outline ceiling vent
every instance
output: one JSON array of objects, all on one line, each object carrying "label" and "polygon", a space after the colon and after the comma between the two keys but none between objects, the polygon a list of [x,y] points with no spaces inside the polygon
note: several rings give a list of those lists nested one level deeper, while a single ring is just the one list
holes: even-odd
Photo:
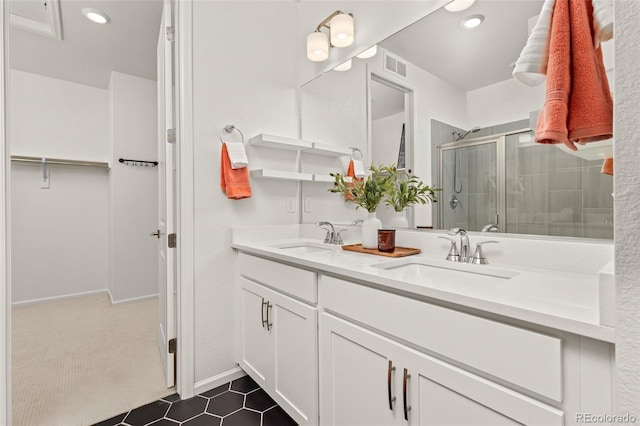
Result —
[{"label": "ceiling vent", "polygon": [[59,0],[43,0],[39,1],[22,0],[18,1],[9,1],[10,22],[11,26],[23,30],[35,33],[53,39],[62,40],[62,30]]},{"label": "ceiling vent", "polygon": [[384,59],[384,68],[388,71],[406,78],[407,76],[407,64],[392,56],[385,52]]}]

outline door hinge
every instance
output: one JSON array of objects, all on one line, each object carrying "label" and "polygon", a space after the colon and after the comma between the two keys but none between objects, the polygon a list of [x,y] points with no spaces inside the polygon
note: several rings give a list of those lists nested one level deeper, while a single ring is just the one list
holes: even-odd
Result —
[{"label": "door hinge", "polygon": [[170,42],[174,42],[175,36],[175,32],[174,27],[167,26],[166,29],[166,39]]},{"label": "door hinge", "polygon": [[176,240],[177,238],[176,233],[170,233],[172,234],[168,234],[168,247],[171,248],[176,248]]},{"label": "door hinge", "polygon": [[168,343],[168,350],[170,354],[172,354],[176,353],[177,347],[177,339],[175,338],[171,339],[170,339]]},{"label": "door hinge", "polygon": [[171,129],[167,129],[167,142],[170,143],[175,143],[176,141],[176,130],[172,128]]}]

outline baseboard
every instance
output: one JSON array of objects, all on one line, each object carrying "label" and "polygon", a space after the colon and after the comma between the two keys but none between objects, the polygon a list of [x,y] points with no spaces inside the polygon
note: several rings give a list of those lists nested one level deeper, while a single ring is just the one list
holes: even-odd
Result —
[{"label": "baseboard", "polygon": [[128,299],[118,300],[119,301],[114,300],[112,294],[110,290],[107,290],[112,306],[119,305],[133,303],[140,302],[153,299],[158,298],[158,294],[147,295]]},{"label": "baseboard", "polygon": [[10,305],[13,307],[17,307],[45,303],[77,298],[89,296],[96,295],[103,293],[108,293],[110,298],[112,298],[108,289],[102,289],[86,292],[76,293],[65,295],[48,297],[17,302],[14,302]]},{"label": "baseboard", "polygon": [[197,395],[206,392],[224,384],[244,376],[247,374],[239,366],[217,375],[195,383],[195,394]]}]

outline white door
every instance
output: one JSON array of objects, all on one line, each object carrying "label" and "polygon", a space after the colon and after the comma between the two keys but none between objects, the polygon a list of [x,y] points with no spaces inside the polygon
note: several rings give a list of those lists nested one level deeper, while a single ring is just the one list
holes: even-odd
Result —
[{"label": "white door", "polygon": [[169,340],[176,338],[175,281],[175,248],[168,248],[168,235],[175,232],[174,205],[175,172],[174,167],[174,151],[175,143],[170,143],[167,136],[169,129],[173,129],[173,123],[172,42],[167,38],[166,28],[173,26],[170,0],[164,0],[163,16],[157,48],[158,74],[158,163],[159,195],[158,199],[159,219],[158,231],[159,269],[159,332],[158,336],[160,352],[166,377],[167,388],[175,385],[175,360],[176,354],[169,351]]},{"label": "white door", "polygon": [[299,425],[316,425],[318,420],[317,405],[317,338],[317,313],[315,308],[281,294],[274,293],[269,298],[267,309],[267,316],[268,326],[271,330],[274,349],[274,356],[273,385],[275,394],[274,398],[284,410],[288,412]]},{"label": "white door", "polygon": [[267,327],[267,318],[269,306],[269,291],[263,287],[242,277],[239,278],[241,287],[241,301],[240,305],[241,313],[241,325],[240,329],[241,349],[240,365],[263,389],[268,389],[271,381],[273,366],[273,340],[271,336],[271,326]]},{"label": "white door", "polygon": [[401,385],[401,377],[406,356],[400,346],[382,337],[325,313],[320,316],[320,349],[321,353],[320,376],[320,416],[322,425],[379,426],[389,426],[406,424],[403,420],[403,398]]}]

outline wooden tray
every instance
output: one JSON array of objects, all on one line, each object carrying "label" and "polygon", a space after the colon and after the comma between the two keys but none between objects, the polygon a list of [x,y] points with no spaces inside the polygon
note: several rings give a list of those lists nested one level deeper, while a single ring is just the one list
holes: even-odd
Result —
[{"label": "wooden tray", "polygon": [[402,257],[421,253],[421,249],[413,248],[400,247],[396,246],[394,252],[383,252],[376,249],[369,249],[363,248],[361,244],[353,244],[349,245],[343,245],[342,248],[344,250],[357,252],[384,256],[391,257]]}]

